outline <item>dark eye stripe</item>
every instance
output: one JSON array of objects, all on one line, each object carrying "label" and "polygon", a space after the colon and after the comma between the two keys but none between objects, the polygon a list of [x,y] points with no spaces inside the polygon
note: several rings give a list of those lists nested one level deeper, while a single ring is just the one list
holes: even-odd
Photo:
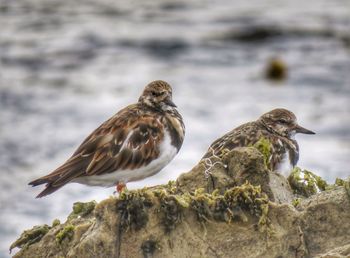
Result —
[{"label": "dark eye stripe", "polygon": [[162,95],[165,93],[163,92],[152,92],[152,95],[157,97]]},{"label": "dark eye stripe", "polygon": [[277,121],[283,124],[287,124],[289,122],[283,119],[281,119]]}]

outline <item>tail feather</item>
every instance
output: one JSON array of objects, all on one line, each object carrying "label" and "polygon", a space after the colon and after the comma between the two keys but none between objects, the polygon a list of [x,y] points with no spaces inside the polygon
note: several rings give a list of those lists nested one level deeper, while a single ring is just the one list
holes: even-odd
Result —
[{"label": "tail feather", "polygon": [[28,183],[28,185],[30,185],[34,187],[40,185],[47,183],[49,183],[49,180],[48,180],[44,178],[41,178],[34,180]]},{"label": "tail feather", "polygon": [[51,184],[47,184],[45,189],[36,196],[36,198],[40,198],[50,194],[56,191],[64,185],[56,186],[52,186]]},{"label": "tail feather", "polygon": [[84,172],[92,157],[85,158],[81,158],[83,157],[79,155],[71,157],[68,161],[59,167],[51,173],[47,175],[30,182],[29,185],[34,187],[39,185],[46,184],[45,189],[36,197],[39,198],[45,196],[54,192],[77,177],[81,176]]},{"label": "tail feather", "polygon": [[32,181],[29,183],[28,184],[34,187],[39,185],[46,184],[45,187],[45,189],[36,196],[36,198],[40,198],[50,194],[54,192],[63,186],[65,184],[63,184],[56,186],[53,185],[55,181],[55,178],[52,178],[48,179],[47,177],[43,177]]}]

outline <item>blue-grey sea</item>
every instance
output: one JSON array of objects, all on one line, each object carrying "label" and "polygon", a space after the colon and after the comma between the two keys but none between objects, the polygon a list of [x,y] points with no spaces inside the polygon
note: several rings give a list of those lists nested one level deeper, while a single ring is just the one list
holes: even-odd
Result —
[{"label": "blue-grey sea", "polygon": [[[121,108],[136,101],[147,83],[156,79],[167,80],[173,87],[173,98],[185,120],[186,136],[182,149],[173,161],[160,173],[146,180],[128,184],[130,189],[164,183],[191,169],[199,160],[213,140],[242,123],[256,119],[263,113],[277,107],[286,107],[296,114],[300,124],[316,132],[316,135],[297,135],[301,150],[299,166],[314,172],[332,183],[337,178],[350,176],[350,0],[291,0],[287,1],[273,0],[262,1],[196,0],[188,1],[162,0],[130,1],[112,0],[49,0],[0,0],[0,249],[0,258],[9,257],[8,247],[23,230],[38,224],[49,223],[56,218],[65,219],[75,201],[101,200],[113,194],[114,188],[107,189],[70,184],[44,199],[33,198],[43,189],[28,187],[27,182],[50,172],[65,161],[89,133]],[[288,66],[288,79],[281,82],[270,82],[263,77],[266,65],[272,57],[280,57]]]}]

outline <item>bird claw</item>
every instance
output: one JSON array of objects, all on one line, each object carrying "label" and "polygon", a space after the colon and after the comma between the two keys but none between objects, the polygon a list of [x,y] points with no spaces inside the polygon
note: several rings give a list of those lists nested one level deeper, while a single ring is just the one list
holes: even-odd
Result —
[{"label": "bird claw", "polygon": [[116,183],[115,190],[113,193],[114,195],[119,194],[123,191],[127,190],[126,185],[125,183],[118,183],[117,185]]}]

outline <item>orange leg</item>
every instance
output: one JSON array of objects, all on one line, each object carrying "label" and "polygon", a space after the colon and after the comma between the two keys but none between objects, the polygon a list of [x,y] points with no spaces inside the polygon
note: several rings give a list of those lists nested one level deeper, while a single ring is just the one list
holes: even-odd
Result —
[{"label": "orange leg", "polygon": [[119,193],[121,193],[124,188],[126,189],[126,184],[121,182],[122,183],[118,183],[116,186],[116,191]]}]

